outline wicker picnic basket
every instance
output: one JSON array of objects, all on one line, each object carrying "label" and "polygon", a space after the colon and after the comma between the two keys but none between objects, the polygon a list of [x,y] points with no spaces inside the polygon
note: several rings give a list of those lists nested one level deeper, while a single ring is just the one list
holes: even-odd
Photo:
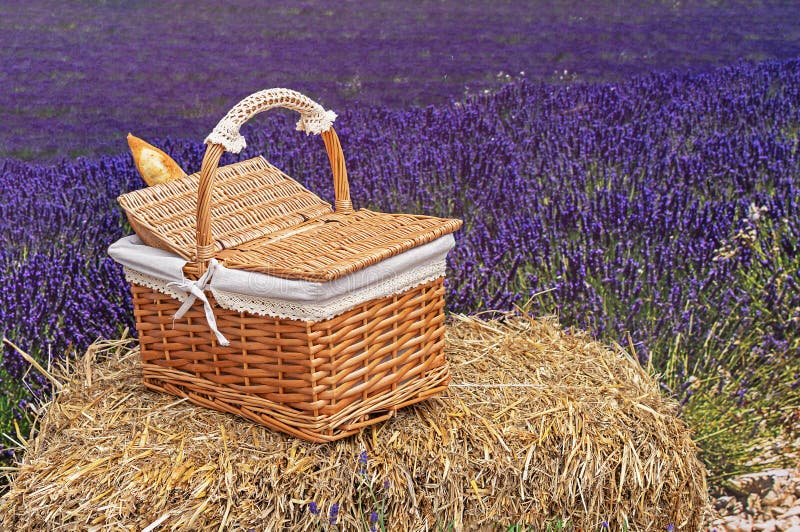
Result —
[{"label": "wicker picnic basket", "polygon": [[[119,201],[137,235],[111,246],[109,252],[123,265],[132,289],[135,319],[140,341],[144,384],[149,388],[189,399],[195,403],[234,414],[310,441],[322,442],[340,439],[392,416],[398,409],[435,395],[446,388],[450,376],[444,354],[444,258],[462,221],[417,215],[380,213],[352,207],[343,152],[332,123],[336,116],[301,94],[287,89],[270,89],[245,98],[230,111],[210,134],[199,174],[122,195]],[[333,173],[335,209],[260,157],[217,168],[224,151],[239,152],[245,145],[238,128],[254,115],[279,106],[300,112],[299,130],[322,135]]]}]

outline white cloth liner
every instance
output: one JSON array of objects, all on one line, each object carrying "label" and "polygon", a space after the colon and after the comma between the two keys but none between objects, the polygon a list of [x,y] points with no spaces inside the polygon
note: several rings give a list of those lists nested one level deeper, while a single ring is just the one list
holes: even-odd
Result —
[{"label": "white cloth liner", "polygon": [[109,247],[108,254],[125,267],[126,280],[151,288],[184,302],[189,294],[194,293],[192,286],[202,291],[209,290],[222,308],[238,311],[245,311],[258,315],[315,322],[327,320],[368,301],[404,292],[413,287],[444,276],[446,255],[455,246],[454,237],[449,234],[428,243],[389,258],[379,263],[332,281],[324,282],[285,279],[261,273],[232,269],[216,264],[212,275],[205,279],[202,286],[183,277],[183,268],[187,261],[176,254],[145,245],[136,235],[122,238]]}]

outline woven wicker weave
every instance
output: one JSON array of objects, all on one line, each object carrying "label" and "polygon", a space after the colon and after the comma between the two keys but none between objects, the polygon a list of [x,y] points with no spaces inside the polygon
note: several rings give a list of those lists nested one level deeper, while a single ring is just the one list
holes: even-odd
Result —
[{"label": "woven wicker weave", "polygon": [[[246,242],[301,223],[306,220],[334,212],[332,207],[262,158],[258,157],[219,169],[216,176],[219,184],[215,191],[211,214],[213,218],[216,249],[231,248]],[[196,216],[199,174],[194,174],[186,178],[138,190],[122,195],[118,199],[136,233],[149,245],[174,252],[188,260],[194,260],[196,245]]]},{"label": "woven wicker weave", "polygon": [[[213,230],[213,255],[227,267],[262,272],[281,277],[314,281],[329,281],[353,272],[457,230],[462,221],[428,216],[382,213],[362,209],[333,213],[331,206],[263,159],[259,157],[224,167],[217,172],[211,211]],[[196,213],[199,173],[189,177],[125,194],[118,199],[136,233],[149,245],[174,252],[189,260],[196,260]]]},{"label": "woven wicker weave", "polygon": [[[208,295],[218,330],[231,344],[223,347],[209,329],[203,304],[198,300],[181,319],[173,318],[182,302],[147,287],[132,284],[134,311],[141,345],[144,382],[150,388],[187,398],[196,403],[235,414],[308,440],[322,442],[342,438],[389,417],[399,408],[425,399],[447,387],[449,376],[443,353],[444,291],[442,277],[389,297],[371,300],[323,322],[310,322],[271,318],[220,308]],[[173,251],[191,262],[183,269],[188,276],[202,275],[212,257],[228,267],[267,273],[274,276],[323,282],[341,277],[458,230],[462,221],[415,215],[380,213],[352,208],[346,171],[339,141],[332,127],[321,132],[333,170],[336,210],[261,158],[253,159],[216,169],[225,146],[209,142],[200,173],[119,197],[133,228],[148,245]],[[219,124],[212,136],[241,147],[237,128],[250,116],[263,110],[253,102],[266,101],[266,108],[275,107],[288,94],[288,108],[318,115],[301,117],[301,126],[316,128],[336,117],[296,92],[282,90],[275,94],[265,91],[240,103],[223,122],[233,116],[236,122]]]},{"label": "woven wicker weave", "polygon": [[444,290],[440,279],[395,296],[369,302],[327,321],[315,323],[261,317],[219,308],[215,312],[219,329],[232,341],[229,347],[218,346],[205,321],[202,305],[198,303],[180,320],[173,321],[172,316],[181,302],[145,287],[131,285],[141,348],[144,383],[150,388],[187,398],[198,404],[239,415],[261,424],[311,441],[324,442],[346,437],[366,426],[389,418],[397,409],[423,400],[443,390],[450,380],[444,354]]}]

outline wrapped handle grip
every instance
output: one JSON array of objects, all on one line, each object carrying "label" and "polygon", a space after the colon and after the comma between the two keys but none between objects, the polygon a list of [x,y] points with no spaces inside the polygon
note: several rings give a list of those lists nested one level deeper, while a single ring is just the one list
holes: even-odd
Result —
[{"label": "wrapped handle grip", "polygon": [[246,145],[246,141],[240,133],[241,126],[256,115],[260,113],[274,108],[281,107],[297,111],[301,116],[296,128],[309,134],[320,134],[329,129],[338,115],[333,112],[325,109],[320,105],[301,93],[289,89],[275,88],[260,91],[249,96],[237,103],[215,127],[211,134],[204,140],[208,144],[222,144],[228,152],[239,153]]},{"label": "wrapped handle grip", "polygon": [[239,132],[240,127],[251,118],[260,113],[278,107],[287,108],[299,112],[301,117],[297,124],[298,130],[321,135],[323,139],[332,169],[335,194],[335,211],[340,212],[348,212],[352,211],[346,167],[340,142],[332,125],[336,115],[302,94],[288,89],[269,89],[252,94],[235,105],[217,125],[205,141],[207,146],[201,166],[197,208],[197,247],[196,258],[202,274],[214,251],[214,243],[211,231],[210,206],[214,181],[220,158],[225,151],[237,153],[246,146],[245,140]]}]

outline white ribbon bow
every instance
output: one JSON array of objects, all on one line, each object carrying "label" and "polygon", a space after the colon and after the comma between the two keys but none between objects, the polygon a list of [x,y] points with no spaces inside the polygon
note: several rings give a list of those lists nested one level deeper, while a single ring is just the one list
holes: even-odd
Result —
[{"label": "white ribbon bow", "polygon": [[198,299],[203,302],[206,319],[211,330],[215,335],[220,345],[225,346],[229,346],[230,342],[226,339],[218,329],[213,311],[209,301],[204,292],[207,285],[211,280],[213,274],[218,267],[218,263],[215,259],[211,259],[207,271],[196,281],[191,281],[187,279],[183,279],[180,283],[176,282],[167,283],[167,286],[173,286],[185,293],[187,296],[179,310],[174,314],[173,319],[181,319],[192,306],[195,300]]}]

